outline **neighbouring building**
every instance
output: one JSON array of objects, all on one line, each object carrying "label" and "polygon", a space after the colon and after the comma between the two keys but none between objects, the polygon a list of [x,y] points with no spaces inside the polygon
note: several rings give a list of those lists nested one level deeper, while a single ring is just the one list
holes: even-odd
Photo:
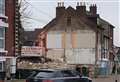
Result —
[{"label": "neighbouring building", "polygon": [[118,65],[116,66],[118,71],[118,74],[120,74],[120,47],[118,47],[118,50],[116,54],[117,58],[116,64]]},{"label": "neighbouring building", "polygon": [[5,0],[0,0],[0,56],[2,56],[6,55],[7,50],[6,52],[5,47],[5,39],[6,41],[5,34],[5,30],[8,28],[5,28],[9,26],[8,25],[7,21],[8,17],[6,16],[5,15]]},{"label": "neighbouring building", "polygon": [[33,31],[24,31],[23,36],[24,36],[23,45],[24,46],[38,46],[38,39],[37,38],[39,37],[37,37],[40,33],[42,30],[43,29],[36,29]]},{"label": "neighbouring building", "polygon": [[[0,61],[5,61],[1,64],[0,62],[0,69],[1,67],[4,70],[6,77],[11,77],[10,74],[14,75],[16,70],[16,59],[18,55],[18,49],[19,45],[18,47],[19,37],[18,39],[19,35],[18,36],[19,32],[18,25],[18,0],[0,0]],[[0,75],[2,75],[1,73]],[[17,50],[17,53],[16,52]],[[1,72],[1,69],[0,70]]]},{"label": "neighbouring building", "polygon": [[4,68],[2,60],[3,61],[4,60],[5,62],[5,58],[2,57],[5,56],[7,55],[7,50],[5,50],[5,39],[6,41],[5,34],[5,29],[8,28],[8,24],[7,21],[8,17],[6,16],[5,15],[5,0],[0,0],[0,71],[2,71],[4,69],[3,66]]},{"label": "neighbouring building", "polygon": [[[42,47],[38,46],[38,42],[39,42],[37,38],[39,38],[37,36],[39,35],[42,29],[36,29],[33,31],[24,31],[24,33],[22,35],[24,38],[22,45],[21,54],[21,59],[23,57],[30,58],[35,57],[39,57],[43,56],[44,52],[44,49]],[[34,61],[34,60],[33,59],[33,61]]]},{"label": "neighbouring building", "polygon": [[115,53],[119,63],[120,63],[120,47],[115,47],[114,50]]},{"label": "neighbouring building", "polygon": [[117,53],[117,56],[120,63],[120,47]]},{"label": "neighbouring building", "polygon": [[[8,52],[8,54],[6,55],[13,56],[14,56],[14,12],[15,14],[14,9],[14,2],[13,1],[15,0],[5,0],[5,14],[8,18],[8,22],[9,26],[6,30],[6,37],[5,44],[6,42],[5,48]],[[10,10],[10,8],[11,8],[11,9]]]},{"label": "neighbouring building", "polygon": [[[116,62],[114,63],[114,66],[112,71],[112,74],[116,74],[116,72],[117,72],[117,74],[120,74],[120,47],[114,46],[114,54],[115,54],[115,57],[114,57],[114,62]],[[117,70],[117,71],[116,71]]]},{"label": "neighbouring building", "polygon": [[21,29],[19,21],[21,20],[19,20],[19,16],[20,12],[19,14],[18,0],[5,0],[5,14],[8,18],[8,22],[9,26],[7,30],[6,28],[6,42],[5,40],[6,44],[5,48],[8,52],[8,54],[6,55],[11,56],[16,56],[20,55],[19,52],[20,36],[19,38],[20,33],[20,29]]},{"label": "neighbouring building", "polygon": [[[0,0],[0,77],[3,77],[1,76],[5,75],[5,70],[6,72],[5,68],[5,64],[6,58],[3,57],[7,55],[7,50],[5,48],[5,39],[6,41],[5,35],[5,31],[8,27],[8,25],[7,21],[8,17],[6,16],[5,15],[5,0]],[[1,79],[0,80],[1,82]]]},{"label": "neighbouring building", "polygon": [[[46,25],[43,29],[43,30],[39,36],[38,41],[39,39],[39,46],[47,48],[46,49],[46,56],[49,58],[63,62],[65,62],[68,64],[76,65],[80,67],[81,69],[85,67],[89,70],[89,74],[91,75],[95,75],[95,69],[105,67],[107,70],[106,74],[110,74],[111,70],[113,66],[114,57],[113,48],[113,32],[114,26],[101,18],[97,12],[97,6],[94,4],[93,4],[89,7],[90,11],[87,11],[86,8],[85,4],[81,3],[77,3],[76,9],[70,6],[67,9],[64,5],[64,3],[58,3],[58,7],[56,7],[56,17]],[[109,61],[109,65],[108,63]]]}]

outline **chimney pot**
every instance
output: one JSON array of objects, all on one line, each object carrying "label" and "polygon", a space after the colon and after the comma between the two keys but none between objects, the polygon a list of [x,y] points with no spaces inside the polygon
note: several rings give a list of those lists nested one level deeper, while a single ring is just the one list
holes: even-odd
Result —
[{"label": "chimney pot", "polygon": [[96,4],[91,4],[90,8],[90,12],[92,15],[96,15],[97,11],[97,7]]},{"label": "chimney pot", "polygon": [[56,16],[57,18],[63,15],[65,11],[64,2],[59,2],[59,6],[57,7],[56,8]]},{"label": "chimney pot", "polygon": [[76,11],[79,16],[82,15],[86,15],[86,7],[85,3],[81,2],[80,3],[80,7],[78,4],[76,7]]},{"label": "chimney pot", "polygon": [[83,2],[83,6],[86,6],[85,2]]},{"label": "chimney pot", "polygon": [[80,6],[82,6],[82,2],[80,2]]},{"label": "chimney pot", "polygon": [[79,2],[77,2],[77,6],[79,6]]},{"label": "chimney pot", "polygon": [[58,1],[58,3],[58,8],[60,5]]},{"label": "chimney pot", "polygon": [[62,7],[64,7],[64,2],[62,2]]}]

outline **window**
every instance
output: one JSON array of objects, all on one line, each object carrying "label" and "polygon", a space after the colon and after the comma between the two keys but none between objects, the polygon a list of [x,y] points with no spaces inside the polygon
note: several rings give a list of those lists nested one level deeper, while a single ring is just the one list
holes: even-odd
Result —
[{"label": "window", "polygon": [[0,62],[0,71],[4,70],[3,69],[3,64],[4,63]]},{"label": "window", "polygon": [[5,71],[5,61],[0,61],[0,71]]},{"label": "window", "polygon": [[0,27],[0,48],[4,48],[5,36],[5,28]]},{"label": "window", "polygon": [[5,0],[0,0],[0,14],[5,14]]},{"label": "window", "polygon": [[4,43],[2,39],[0,39],[0,48],[3,48],[4,47],[3,44]]},{"label": "window", "polygon": [[62,72],[64,77],[76,77],[77,75],[71,71],[69,70],[65,70],[63,71]]},{"label": "window", "polygon": [[4,37],[4,28],[0,28],[0,37]]},{"label": "window", "polygon": [[62,37],[61,39],[62,35],[59,33],[52,33],[54,34],[48,33],[47,36],[47,43],[46,41],[47,45],[47,48],[62,48]]},{"label": "window", "polygon": [[49,78],[52,77],[50,78],[55,77],[55,73],[52,71],[42,71],[40,72],[34,77],[39,78]]}]

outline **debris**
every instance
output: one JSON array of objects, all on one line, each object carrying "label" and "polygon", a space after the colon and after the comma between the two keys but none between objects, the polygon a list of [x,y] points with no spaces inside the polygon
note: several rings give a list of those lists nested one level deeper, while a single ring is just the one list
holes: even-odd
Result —
[{"label": "debris", "polygon": [[[75,67],[75,65],[70,65],[64,62],[62,62],[58,60],[47,61],[43,63],[42,62],[38,60],[39,62],[40,63],[35,63],[31,61],[27,60],[22,60],[24,61],[19,61],[17,66],[19,70],[20,69],[36,69],[47,68],[56,69],[60,69],[64,68],[65,69],[69,68],[74,69]],[[47,59],[46,57],[45,59]]]}]

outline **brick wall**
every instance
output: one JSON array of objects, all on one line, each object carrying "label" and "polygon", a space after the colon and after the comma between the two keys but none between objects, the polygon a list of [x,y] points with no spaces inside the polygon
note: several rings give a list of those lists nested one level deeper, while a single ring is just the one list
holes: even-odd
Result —
[{"label": "brick wall", "polygon": [[8,52],[8,55],[11,56],[15,55],[14,54],[14,0],[4,0],[6,1],[5,4],[5,13],[7,17],[8,15],[8,25],[9,25],[7,29],[6,27],[6,36],[5,39],[6,37],[5,41],[5,45],[6,43],[5,48]]}]

